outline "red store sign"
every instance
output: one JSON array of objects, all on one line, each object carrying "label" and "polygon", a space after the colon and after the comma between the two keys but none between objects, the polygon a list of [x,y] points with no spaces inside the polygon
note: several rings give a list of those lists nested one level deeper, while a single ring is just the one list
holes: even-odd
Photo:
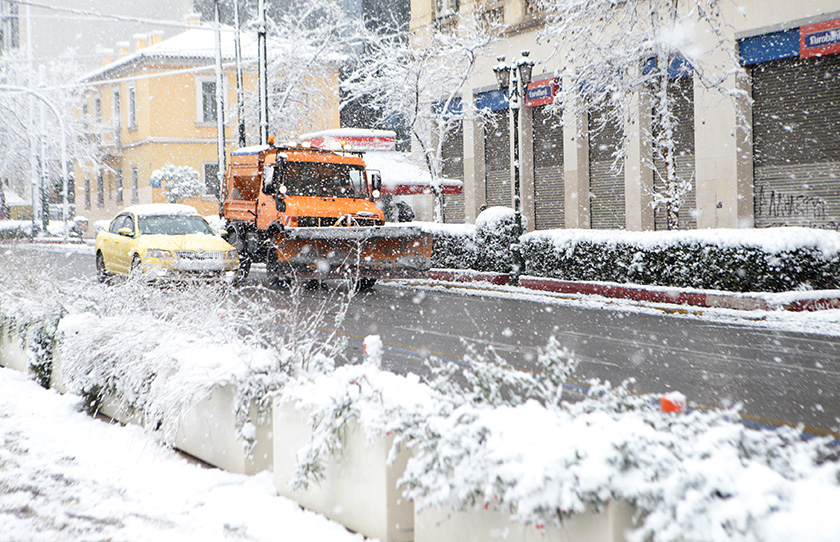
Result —
[{"label": "red store sign", "polygon": [[525,103],[526,107],[531,107],[551,104],[560,88],[559,82],[557,78],[551,78],[529,83],[525,91]]},{"label": "red store sign", "polygon": [[806,58],[840,53],[840,19],[831,20],[800,27],[800,58]]}]

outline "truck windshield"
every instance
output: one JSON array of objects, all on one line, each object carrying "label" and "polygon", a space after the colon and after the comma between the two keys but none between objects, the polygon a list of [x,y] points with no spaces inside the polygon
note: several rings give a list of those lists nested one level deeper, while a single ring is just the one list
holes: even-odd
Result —
[{"label": "truck windshield", "polygon": [[347,164],[304,162],[285,162],[283,181],[287,189],[287,195],[334,197],[347,197],[364,198],[368,197],[367,187],[363,168]]}]

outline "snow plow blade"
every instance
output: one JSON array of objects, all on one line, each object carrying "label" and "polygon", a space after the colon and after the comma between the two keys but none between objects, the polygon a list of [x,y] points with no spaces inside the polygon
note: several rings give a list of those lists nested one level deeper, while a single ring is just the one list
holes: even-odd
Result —
[{"label": "snow plow blade", "polygon": [[381,226],[377,227],[324,227],[288,228],[275,237],[277,251],[276,272],[278,276],[297,279],[328,279],[354,277],[369,279],[394,278],[426,278],[430,269],[433,239],[431,234],[425,233],[416,227]]}]

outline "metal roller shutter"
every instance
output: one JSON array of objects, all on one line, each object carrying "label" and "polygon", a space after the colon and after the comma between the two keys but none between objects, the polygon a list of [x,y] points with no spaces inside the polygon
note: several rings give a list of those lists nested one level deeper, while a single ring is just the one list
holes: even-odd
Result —
[{"label": "metal roller shutter", "polygon": [[591,229],[625,229],[625,215],[624,166],[623,159],[616,164],[612,154],[622,145],[623,130],[617,121],[609,116],[606,109],[598,109],[590,112],[588,124],[589,134],[590,186],[590,201]]},{"label": "metal roller shutter", "polygon": [[[444,141],[442,156],[443,160],[442,173],[445,178],[455,179],[463,181],[464,177],[463,156],[463,121],[458,121],[454,129]],[[465,223],[465,197],[463,193],[456,195],[444,195],[444,217],[446,223]]]},{"label": "metal roller shutter", "polygon": [[[679,179],[690,179],[692,185],[690,191],[684,195],[681,208],[678,214],[680,229],[697,229],[696,214],[695,151],[694,124],[694,97],[693,78],[687,76],[670,80],[669,93],[675,98],[672,102],[676,124],[675,131],[676,169]],[[654,156],[654,166],[660,174],[654,173],[654,190],[658,193],[665,193],[665,183],[663,177],[665,173],[665,161],[659,156]],[[668,230],[667,209],[663,206],[658,206],[654,211],[654,230]]]},{"label": "metal roller shutter", "polygon": [[510,163],[509,114],[508,110],[500,110],[488,114],[485,124],[484,134],[485,178],[485,206],[512,206],[512,195],[510,177]]},{"label": "metal roller shutter", "polygon": [[806,59],[790,58],[756,64],[751,67],[753,105],[754,173],[754,206],[756,227],[783,226],[801,226],[840,229],[840,142],[836,130],[840,123],[840,54]]},{"label": "metal roller shutter", "polygon": [[560,117],[548,113],[545,107],[532,107],[533,123],[534,185],[535,191],[535,229],[541,230],[556,228],[563,228],[565,224],[564,193],[563,130]]}]

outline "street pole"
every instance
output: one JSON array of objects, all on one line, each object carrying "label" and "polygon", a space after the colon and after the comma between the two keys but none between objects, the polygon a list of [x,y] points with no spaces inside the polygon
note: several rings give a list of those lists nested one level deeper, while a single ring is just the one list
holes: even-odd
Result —
[{"label": "street pole", "polygon": [[508,89],[509,99],[510,123],[512,147],[511,152],[511,167],[513,174],[513,196],[515,220],[515,228],[514,232],[516,239],[511,245],[510,249],[513,262],[509,283],[513,285],[518,285],[524,266],[520,239],[523,233],[521,209],[520,168],[520,137],[519,130],[523,96],[520,84],[525,85],[530,82],[533,65],[532,61],[528,59],[530,51],[522,51],[522,59],[505,65],[505,56],[498,57],[499,63],[494,69],[500,89]]},{"label": "street pole", "polygon": [[513,135],[512,164],[514,179],[514,194],[515,234],[516,242],[511,245],[511,249],[513,261],[513,267],[510,279],[511,285],[518,285],[523,266],[520,239],[523,233],[521,214],[520,171],[519,132],[519,120],[521,110],[519,84],[518,70],[514,68],[512,72],[510,92],[510,116]]},{"label": "street pole", "polygon": [[[47,232],[49,221],[49,198],[50,194],[48,164],[47,157],[46,110],[44,102],[42,102],[39,109],[40,145],[40,180],[39,184],[40,190],[39,207],[39,214],[43,232]],[[45,87],[46,69],[44,65],[41,65],[39,71],[39,85],[41,88]]]},{"label": "street pole", "polygon": [[243,75],[241,59],[241,29],[239,15],[239,0],[234,0],[234,40],[236,73],[237,99],[238,135],[239,135],[238,144],[240,148],[246,146],[246,134],[244,114],[245,110],[243,82]]},{"label": "street pole", "polygon": [[258,68],[259,116],[259,131],[260,133],[259,142],[262,146],[268,143],[269,122],[268,115],[268,95],[267,72],[267,43],[266,36],[267,28],[266,9],[265,0],[259,0],[258,15]]},{"label": "street pole", "polygon": [[221,200],[221,191],[226,167],[225,152],[224,109],[222,60],[221,41],[221,26],[220,5],[219,0],[214,0],[214,11],[216,28],[215,31],[215,64],[216,86],[217,132],[218,169],[217,173],[216,198]]}]

